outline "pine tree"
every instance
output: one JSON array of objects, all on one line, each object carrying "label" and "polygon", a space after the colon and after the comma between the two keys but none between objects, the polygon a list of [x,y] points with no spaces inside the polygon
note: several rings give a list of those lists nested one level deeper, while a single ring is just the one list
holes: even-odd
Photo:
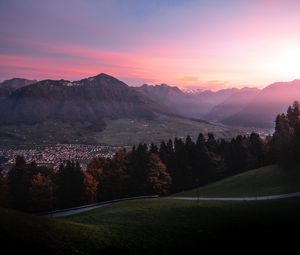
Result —
[{"label": "pine tree", "polygon": [[14,208],[26,211],[30,210],[29,205],[29,189],[31,185],[31,182],[32,178],[36,172],[36,165],[35,163],[27,164],[25,160],[22,156],[18,156],[17,155],[16,160],[14,165],[9,172],[8,177],[9,182],[10,186],[11,196],[11,200],[13,208]]},{"label": "pine tree", "polygon": [[10,194],[9,189],[9,185],[7,176],[4,173],[3,169],[1,167],[0,169],[0,207],[5,207],[9,205],[9,196]]},{"label": "pine tree", "polygon": [[265,161],[264,144],[262,140],[259,135],[260,134],[252,133],[251,134],[249,138],[249,153],[251,158],[249,160],[247,168],[249,169],[253,169],[258,168],[263,166]]},{"label": "pine tree", "polygon": [[154,154],[158,154],[158,147],[153,143],[151,143],[150,147],[149,152]]},{"label": "pine tree", "polygon": [[82,171],[78,162],[71,161],[67,161],[65,165],[61,164],[59,169],[56,175],[56,188],[57,186],[56,195],[57,201],[59,207],[63,208],[67,208],[71,207],[78,206],[84,203],[84,194],[85,190],[84,181],[84,175]]}]

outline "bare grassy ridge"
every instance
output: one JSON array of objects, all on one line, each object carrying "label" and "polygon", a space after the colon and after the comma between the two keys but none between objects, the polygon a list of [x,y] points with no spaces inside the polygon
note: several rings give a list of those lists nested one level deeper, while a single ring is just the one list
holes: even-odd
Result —
[{"label": "bare grassy ridge", "polygon": [[187,191],[176,194],[173,196],[182,196],[187,197],[191,196],[212,197],[222,197],[235,196],[239,197],[246,196],[256,196],[275,195],[288,193],[293,192],[300,192],[300,172],[298,168],[292,169],[284,169],[275,164],[271,166],[264,167],[257,169],[248,171],[244,173],[231,177],[225,179],[209,185],[200,188]]}]

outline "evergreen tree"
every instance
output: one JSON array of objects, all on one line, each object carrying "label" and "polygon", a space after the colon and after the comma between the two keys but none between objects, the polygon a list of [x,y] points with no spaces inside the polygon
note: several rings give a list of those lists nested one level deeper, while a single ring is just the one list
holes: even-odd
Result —
[{"label": "evergreen tree", "polygon": [[287,111],[287,115],[286,116],[288,121],[291,128],[294,129],[299,121],[300,111],[299,107],[299,103],[296,101],[295,101],[292,106],[289,106]]},{"label": "evergreen tree", "polygon": [[4,172],[2,168],[0,168],[0,207],[5,207],[9,205],[9,194],[10,196],[9,188],[8,179]]},{"label": "evergreen tree", "polygon": [[247,169],[253,169],[258,168],[263,166],[266,160],[264,149],[264,144],[262,140],[259,135],[255,133],[251,133],[250,137],[249,138],[249,151],[250,157],[249,161],[247,165]]},{"label": "evergreen tree", "polygon": [[157,154],[158,154],[159,150],[158,152],[158,147],[153,143],[151,143],[150,147],[150,151],[149,149],[150,153]]},{"label": "evergreen tree", "polygon": [[190,136],[187,136],[185,143],[186,150],[188,159],[188,164],[186,167],[187,171],[186,176],[186,185],[190,187],[194,187],[198,186],[199,182],[199,172],[201,168],[201,162],[198,157],[199,157],[199,152],[196,145],[192,140]]},{"label": "evergreen tree", "polygon": [[142,195],[147,193],[146,182],[145,180],[147,175],[147,162],[149,154],[148,149],[147,151],[147,146],[140,144],[139,144],[137,148],[131,152],[128,158],[128,174],[130,178],[129,179],[129,193],[133,195]]},{"label": "evergreen tree", "polygon": [[293,106],[289,106],[286,115],[284,114],[278,115],[275,122],[276,126],[275,127],[275,132],[273,136],[270,144],[272,157],[280,164],[286,166],[291,166],[300,163],[299,155],[300,153],[300,115],[299,104],[298,102],[294,102]]},{"label": "evergreen tree", "polygon": [[129,187],[128,164],[128,154],[126,150],[119,150],[115,155],[112,160],[108,160],[107,164],[103,171],[102,175],[100,176],[100,180],[102,185],[101,190],[101,200],[105,200],[113,198],[118,198],[127,197],[129,194]]},{"label": "evergreen tree", "polygon": [[[175,170],[176,174],[174,177],[174,186],[176,183],[176,187],[177,191],[182,191],[186,189],[187,189],[188,185],[187,186],[187,181],[190,177],[191,168],[189,164],[187,151],[186,150],[185,144],[181,139],[175,138],[174,143],[174,151],[175,167],[174,172]],[[176,180],[175,178],[176,175]]]},{"label": "evergreen tree", "polygon": [[211,152],[213,153],[217,153],[218,151],[218,143],[213,134],[212,133],[208,133],[208,138],[206,142],[207,149]]},{"label": "evergreen tree", "polygon": [[11,196],[11,200],[13,208],[14,208],[26,211],[30,210],[29,205],[29,189],[31,185],[31,182],[32,178],[36,173],[36,165],[35,163],[27,164],[23,157],[22,156],[18,156],[17,155],[16,160],[14,165],[9,172],[8,177],[9,182],[10,186]]},{"label": "evergreen tree", "polygon": [[57,203],[60,208],[67,208],[76,206],[80,205],[84,203],[84,195],[85,191],[84,180],[84,175],[82,171],[78,162],[71,161],[67,161],[66,164],[61,164],[59,169],[56,175],[56,186],[57,188],[56,193]]}]

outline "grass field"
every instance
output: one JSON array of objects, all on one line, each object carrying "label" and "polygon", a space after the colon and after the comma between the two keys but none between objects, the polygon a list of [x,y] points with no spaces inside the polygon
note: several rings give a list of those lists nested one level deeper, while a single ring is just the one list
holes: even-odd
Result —
[{"label": "grass field", "polygon": [[204,187],[179,193],[173,196],[192,196],[213,197],[240,196],[255,196],[272,195],[281,194],[300,191],[300,173],[299,169],[293,169],[287,170],[275,165],[265,167],[253,170],[231,177],[225,179],[209,185]]},{"label": "grass field", "polygon": [[220,202],[178,201],[165,198],[153,200],[131,201],[112,205],[81,214],[57,220],[34,217],[4,209],[0,209],[0,235],[2,242],[2,247],[9,246],[12,252],[17,249],[29,250],[31,254],[115,254],[115,252],[125,254],[183,254],[190,253],[195,249],[203,249],[207,245],[225,241],[229,244],[233,242],[251,243],[252,246],[262,242],[267,244],[288,238],[292,240],[299,236],[300,216],[300,199],[292,199],[273,201],[239,202]]},{"label": "grass field", "polygon": [[163,138],[165,140],[176,137],[185,137],[189,135],[196,138],[200,132],[204,133],[213,132],[218,137],[226,138],[235,136],[239,131],[233,129],[195,121],[174,117],[161,116],[155,120],[141,120],[131,119],[105,120],[107,126],[103,132],[96,132],[88,129],[89,123],[77,123],[73,125],[60,122],[51,121],[30,126],[26,125],[18,125],[0,126],[0,141],[1,145],[34,143],[41,144],[66,143],[82,143],[97,144],[120,145],[131,145],[141,142],[160,142]]},{"label": "grass field", "polygon": [[105,130],[95,137],[96,141],[108,144],[123,145],[127,145],[136,144],[140,142],[150,143],[151,142],[158,143],[162,140],[174,139],[176,137],[180,137],[184,138],[188,135],[196,139],[200,132],[204,134],[210,132],[214,133],[218,137],[227,138],[232,137],[238,133],[238,131],[233,129],[196,121],[174,117],[161,116],[154,121],[128,119],[110,120],[106,120],[107,126]]}]

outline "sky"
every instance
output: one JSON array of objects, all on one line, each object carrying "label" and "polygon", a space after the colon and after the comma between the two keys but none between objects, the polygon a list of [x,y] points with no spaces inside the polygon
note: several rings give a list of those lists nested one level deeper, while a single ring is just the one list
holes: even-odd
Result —
[{"label": "sky", "polygon": [[130,0],[0,0],[0,81],[15,77],[20,77],[40,80],[45,78],[76,80],[104,73],[110,74],[132,86],[138,86],[145,83],[152,84],[166,83],[184,88],[197,88],[217,90],[222,88],[252,86],[263,87],[277,81],[287,81],[300,78],[300,0],[294,0]]}]

